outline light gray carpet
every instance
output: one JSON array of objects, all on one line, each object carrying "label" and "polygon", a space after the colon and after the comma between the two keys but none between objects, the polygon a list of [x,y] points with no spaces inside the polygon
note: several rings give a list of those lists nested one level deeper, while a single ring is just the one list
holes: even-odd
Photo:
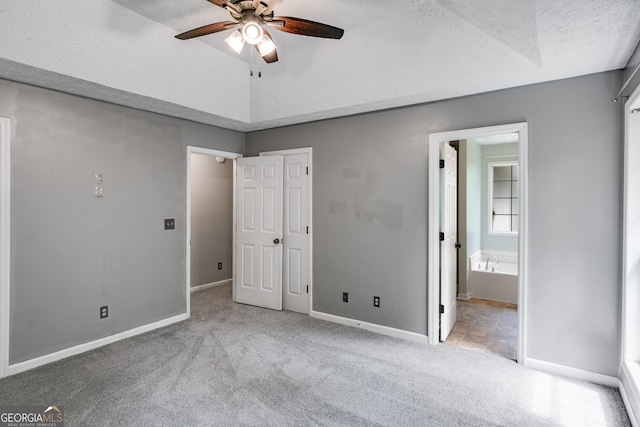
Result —
[{"label": "light gray carpet", "polygon": [[498,356],[448,345],[433,347],[388,337],[287,312],[278,312],[231,303],[231,287],[225,286],[192,294],[192,316],[190,320],[120,342],[0,381],[0,404],[64,405],[67,426],[102,426],[319,425],[342,426],[369,425],[404,426],[547,426],[566,425],[625,426],[630,424],[618,390],[562,378],[523,368],[512,361]]}]

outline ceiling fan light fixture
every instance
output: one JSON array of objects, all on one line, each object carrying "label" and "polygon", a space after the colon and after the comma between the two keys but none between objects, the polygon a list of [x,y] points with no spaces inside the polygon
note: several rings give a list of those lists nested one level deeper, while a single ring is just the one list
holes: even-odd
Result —
[{"label": "ceiling fan light fixture", "polygon": [[256,45],[263,39],[264,33],[263,29],[258,23],[253,21],[250,21],[245,23],[242,29],[242,34],[244,41],[252,45]]},{"label": "ceiling fan light fixture", "polygon": [[265,34],[260,42],[259,41],[258,48],[259,52],[262,57],[271,53],[276,50],[276,46],[270,37]]},{"label": "ceiling fan light fixture", "polygon": [[235,30],[237,31],[232,32],[230,36],[225,39],[225,42],[235,51],[240,54],[245,44],[245,40],[240,30]]}]

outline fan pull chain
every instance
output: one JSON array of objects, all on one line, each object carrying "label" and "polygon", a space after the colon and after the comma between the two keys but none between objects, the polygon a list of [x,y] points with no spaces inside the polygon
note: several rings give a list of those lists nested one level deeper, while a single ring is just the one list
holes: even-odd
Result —
[{"label": "fan pull chain", "polygon": [[[254,66],[253,54],[253,50],[251,50],[250,53],[250,76],[253,77],[254,75],[253,64]],[[259,65],[258,70],[258,78],[261,78],[262,76],[262,67],[263,66]]]},{"label": "fan pull chain", "polygon": [[250,49],[250,76],[253,77],[253,49]]}]

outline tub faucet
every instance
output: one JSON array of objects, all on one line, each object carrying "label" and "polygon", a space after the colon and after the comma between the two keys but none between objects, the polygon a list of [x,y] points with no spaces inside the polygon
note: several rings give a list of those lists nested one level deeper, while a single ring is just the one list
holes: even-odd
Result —
[{"label": "tub faucet", "polygon": [[489,255],[491,256],[488,256],[486,261],[485,270],[488,270],[489,262],[491,258],[494,258],[497,265],[499,262],[497,256],[493,255]]}]

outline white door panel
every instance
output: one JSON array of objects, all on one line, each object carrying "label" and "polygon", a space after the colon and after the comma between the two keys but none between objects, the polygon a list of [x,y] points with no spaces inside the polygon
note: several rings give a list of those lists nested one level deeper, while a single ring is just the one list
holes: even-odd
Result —
[{"label": "white door panel", "polygon": [[457,286],[456,282],[457,254],[456,246],[457,240],[457,151],[446,142],[442,147],[441,156],[444,161],[444,168],[441,180],[441,195],[442,199],[441,228],[444,233],[444,239],[441,243],[441,251],[440,302],[443,312],[440,319],[440,340],[445,341],[452,329],[456,321]]},{"label": "white door panel", "polygon": [[285,207],[284,220],[284,246],[283,281],[283,309],[308,314],[308,296],[307,291],[308,279],[308,236],[307,232],[308,222],[308,177],[307,173],[308,161],[308,154],[293,154],[284,156],[284,203]]},{"label": "white door panel", "polygon": [[282,265],[283,245],[281,244],[283,219],[282,213],[283,201],[283,156],[270,156],[266,157],[243,158],[237,159],[236,178],[236,194],[241,195],[237,198],[236,263],[236,302],[259,306],[278,310],[282,310]]}]

